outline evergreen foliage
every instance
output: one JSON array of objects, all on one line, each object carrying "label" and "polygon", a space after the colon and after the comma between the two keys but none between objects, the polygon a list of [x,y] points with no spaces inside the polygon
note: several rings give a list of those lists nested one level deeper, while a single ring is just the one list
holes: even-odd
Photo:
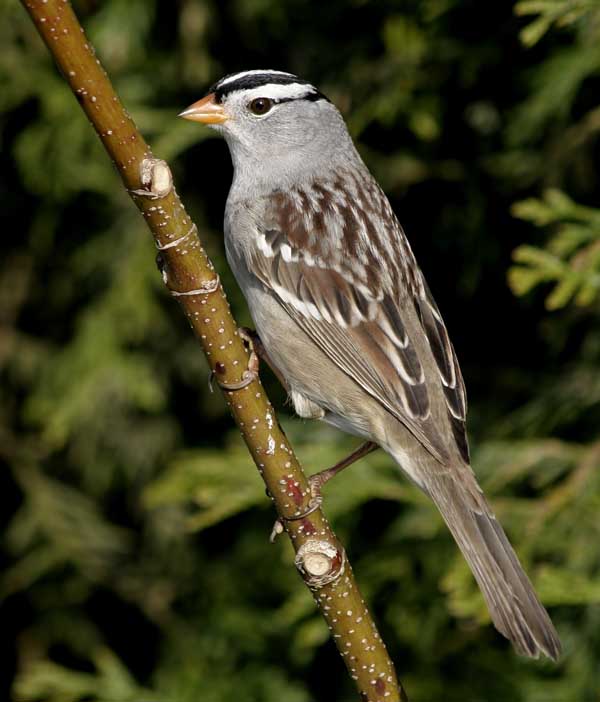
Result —
[{"label": "evergreen foliage", "polygon": [[[397,474],[384,453],[371,454],[325,489],[326,509],[343,541],[412,702],[455,701],[575,702],[597,699],[600,692],[600,471],[600,325],[600,211],[597,207],[600,116],[600,3],[596,0],[526,0],[515,4],[449,0],[410,2],[211,1],[81,0],[74,5],[124,102],[158,155],[172,162],[179,191],[199,224],[240,323],[251,323],[224,259],[220,228],[231,171],[225,146],[209,131],[175,118],[224,72],[257,67],[290,69],[315,83],[340,106],[368,164],[392,199],[451,331],[467,382],[474,467],[560,632],[566,654],[560,664],[520,660],[494,631],[474,581],[433,505]],[[4,248],[0,271],[0,454],[4,511],[0,591],[3,627],[2,697],[21,702],[301,702],[354,700],[354,692],[310,597],[294,571],[292,548],[283,540],[267,543],[274,512],[218,394],[210,394],[204,360],[181,315],[162,287],[150,236],[19,2],[0,0],[0,122]],[[278,399],[284,424],[306,467],[316,470],[334,463],[355,443],[324,426],[291,418],[282,390],[265,370],[270,393]]]}]

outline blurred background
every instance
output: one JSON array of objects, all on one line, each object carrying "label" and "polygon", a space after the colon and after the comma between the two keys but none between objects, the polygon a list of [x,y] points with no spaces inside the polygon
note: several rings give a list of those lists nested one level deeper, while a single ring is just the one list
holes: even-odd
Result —
[{"label": "blurred background", "polygon": [[[341,108],[363,156],[392,201],[443,313],[461,362],[470,398],[470,433],[475,470],[559,630],[566,653],[558,665],[519,659],[492,626],[473,579],[434,507],[396,474],[387,456],[372,454],[325,489],[326,511],[346,546],[358,578],[412,701],[590,702],[600,700],[600,324],[600,222],[598,170],[600,119],[600,1],[552,0],[484,3],[472,0],[281,2],[277,0],[81,0],[74,5],[121,97],[158,156],[170,160],[181,197],[195,218],[240,323],[251,324],[246,308],[224,260],[221,225],[232,170],[226,146],[211,131],[175,117],[226,72],[254,68],[289,69],[316,84]],[[149,232],[18,1],[0,0],[0,123],[3,250],[0,261],[0,493],[2,501],[0,698],[24,702],[344,702],[356,699],[353,686],[295,569],[289,541],[267,542],[275,513],[218,393],[209,394],[207,366],[182,314],[162,285]],[[313,473],[343,456],[356,442],[325,427],[293,418],[275,379],[265,369],[264,380],[306,468]]]}]

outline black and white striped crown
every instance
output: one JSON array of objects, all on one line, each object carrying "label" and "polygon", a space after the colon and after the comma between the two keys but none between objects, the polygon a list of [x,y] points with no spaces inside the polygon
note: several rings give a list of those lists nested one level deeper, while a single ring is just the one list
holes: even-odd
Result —
[{"label": "black and white striped crown", "polygon": [[259,69],[233,73],[222,78],[209,88],[209,92],[214,93],[216,102],[220,103],[228,95],[234,92],[242,90],[246,91],[264,87],[265,97],[270,97],[282,101],[304,99],[314,101],[328,99],[310,83],[293,74],[275,70],[263,70]]}]

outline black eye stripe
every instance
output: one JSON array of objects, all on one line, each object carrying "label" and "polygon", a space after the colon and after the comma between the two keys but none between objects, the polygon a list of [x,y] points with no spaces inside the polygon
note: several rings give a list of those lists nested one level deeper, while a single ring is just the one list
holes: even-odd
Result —
[{"label": "black eye stripe", "polygon": [[289,97],[279,98],[271,101],[277,104],[299,100],[306,100],[314,102],[321,100],[324,100],[330,102],[328,98],[323,94],[318,91],[312,91],[304,95],[293,97]]}]

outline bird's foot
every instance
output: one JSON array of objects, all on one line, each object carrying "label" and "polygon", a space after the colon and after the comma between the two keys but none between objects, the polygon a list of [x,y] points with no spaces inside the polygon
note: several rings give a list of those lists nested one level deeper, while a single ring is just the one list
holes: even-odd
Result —
[{"label": "bird's foot", "polygon": [[308,482],[310,498],[307,509],[300,514],[289,518],[293,521],[303,519],[311,514],[320,508],[323,501],[323,497],[321,491],[322,486],[331,478],[326,476],[329,470],[321,472],[309,477]]},{"label": "bird's foot", "polygon": [[254,349],[252,343],[250,343],[249,348],[250,352],[247,369],[243,372],[241,380],[234,382],[230,382],[219,380],[217,381],[220,387],[227,391],[235,391],[243,389],[249,385],[257,379],[259,375],[259,369],[260,363],[259,358]]},{"label": "bird's foot", "polygon": [[[310,498],[307,509],[301,513],[290,517],[282,518],[286,521],[295,521],[303,519],[319,509],[323,501],[321,493],[321,488],[325,481],[320,480],[322,473],[318,473],[308,479]],[[285,529],[282,519],[278,518],[275,522],[272,529],[269,540],[273,544],[276,539]]]},{"label": "bird's foot", "polygon": [[[294,521],[301,520],[313,513],[321,507],[323,500],[321,492],[323,485],[345,469],[361,458],[376,450],[379,446],[373,442],[367,441],[362,444],[354,451],[345,458],[331,467],[313,475],[308,478],[308,484],[310,497],[307,509],[300,513],[289,517],[285,517],[283,521]],[[270,541],[273,542],[279,534],[283,532],[284,527],[281,519],[277,519],[271,533]]]}]

